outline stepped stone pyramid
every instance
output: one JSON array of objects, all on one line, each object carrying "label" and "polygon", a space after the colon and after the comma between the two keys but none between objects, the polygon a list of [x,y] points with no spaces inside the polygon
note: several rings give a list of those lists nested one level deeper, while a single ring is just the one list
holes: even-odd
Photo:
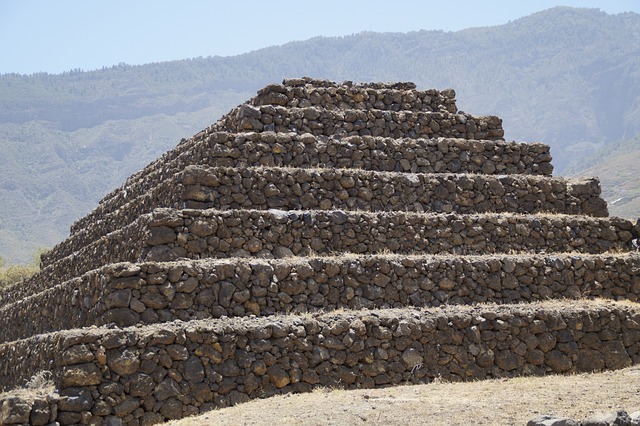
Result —
[{"label": "stepped stone pyramid", "polygon": [[[92,212],[72,226],[70,237],[43,256],[42,271],[26,282],[0,293],[0,392],[0,424],[152,424],[279,393],[308,391],[317,386],[359,388],[428,382],[438,377],[453,381],[615,369],[640,363],[640,257],[632,248],[640,225],[608,215],[597,178],[565,179],[552,177],[551,156],[547,144],[506,142],[499,117],[475,116],[458,111],[453,90],[417,90],[413,83],[367,84],[340,83],[302,78],[268,86],[213,125],[175,147],[106,196]],[[28,398],[14,391],[40,371],[50,371],[58,394]]]}]

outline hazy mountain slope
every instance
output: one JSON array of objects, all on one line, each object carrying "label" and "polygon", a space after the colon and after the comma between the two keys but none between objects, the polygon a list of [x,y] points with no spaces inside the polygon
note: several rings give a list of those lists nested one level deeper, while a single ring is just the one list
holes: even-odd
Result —
[{"label": "hazy mountain slope", "polygon": [[601,178],[603,192],[602,197],[608,201],[609,214],[624,217],[634,220],[640,218],[640,137],[609,146],[593,157],[580,162],[569,170],[567,174],[578,176],[597,176]]},{"label": "hazy mountain slope", "polygon": [[[215,120],[224,112],[219,108],[210,107],[190,114],[182,113],[171,116],[162,114],[130,120],[110,120],[90,128],[81,128],[68,133],[54,128],[51,122],[33,121],[20,124],[5,123],[0,125],[0,231],[0,256],[11,262],[26,262],[36,247],[51,247],[68,235],[70,224],[94,208],[99,200],[105,193],[121,184],[123,180],[179,142],[180,138],[189,136]],[[242,94],[242,100],[250,94]]]},{"label": "hazy mountain slope", "polygon": [[121,65],[89,72],[76,71],[57,75],[0,75],[0,255],[13,261],[28,259],[28,251],[36,246],[50,246],[67,235],[69,224],[92,208],[98,199],[133,173],[184,138],[209,125],[234,106],[247,99],[267,83],[280,81],[285,77],[306,75],[335,80],[374,81],[411,80],[423,88],[456,88],[460,108],[475,114],[495,114],[503,117],[507,139],[550,143],[557,172],[571,161],[594,153],[597,149],[640,132],[640,15],[630,13],[612,16],[596,10],[559,7],[535,14],[501,26],[470,29],[453,33],[423,31],[408,33],[361,33],[346,37],[318,38],[268,48],[233,57],[210,57],[134,66]]}]

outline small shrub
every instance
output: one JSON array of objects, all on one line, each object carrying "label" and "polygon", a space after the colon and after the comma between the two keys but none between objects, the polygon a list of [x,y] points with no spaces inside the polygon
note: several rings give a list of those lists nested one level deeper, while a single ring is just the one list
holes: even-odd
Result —
[{"label": "small shrub", "polygon": [[39,270],[38,269],[30,266],[18,265],[13,265],[8,267],[0,269],[0,288],[7,287],[13,285],[22,281],[30,277]]},{"label": "small shrub", "polygon": [[27,265],[6,265],[6,261],[0,256],[0,289],[8,287],[23,281],[36,273],[40,270],[40,258],[42,254],[46,252],[46,249],[38,248],[32,256],[31,262]]}]

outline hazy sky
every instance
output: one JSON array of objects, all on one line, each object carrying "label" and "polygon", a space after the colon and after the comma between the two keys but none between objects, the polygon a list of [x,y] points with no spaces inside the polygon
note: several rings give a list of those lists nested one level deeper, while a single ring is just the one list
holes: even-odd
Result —
[{"label": "hazy sky", "polygon": [[270,46],[318,36],[342,36],[364,31],[389,32],[408,32],[422,29],[453,31],[469,27],[498,25],[558,5],[597,8],[612,14],[628,11],[640,13],[640,0],[563,1],[531,0],[436,0],[353,0],[285,1],[125,0],[0,0],[0,73],[30,73],[42,71],[57,73],[77,68],[91,70],[120,63],[137,64],[203,56],[231,56]]}]

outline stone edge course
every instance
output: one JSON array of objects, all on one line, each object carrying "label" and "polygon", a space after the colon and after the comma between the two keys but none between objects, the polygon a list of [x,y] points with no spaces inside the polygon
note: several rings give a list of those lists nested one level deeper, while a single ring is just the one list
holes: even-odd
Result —
[{"label": "stone edge course", "polygon": [[[62,423],[102,422],[115,415],[125,423],[137,421],[147,424],[178,418],[275,394],[308,391],[317,386],[340,387],[347,389],[397,385],[403,383],[426,383],[438,378],[452,381],[618,369],[640,362],[640,309],[632,305],[586,301],[569,306],[555,302],[502,306],[451,307],[417,310],[412,309],[329,313],[318,316],[284,316],[193,321],[114,330],[103,328],[68,331],[42,335],[0,346],[0,372],[4,389],[15,386],[41,369],[51,370],[62,397],[58,404],[56,420]],[[24,360],[17,366],[12,359]]]},{"label": "stone edge course", "polygon": [[353,168],[370,170],[421,173],[441,173],[447,171],[458,173],[477,173],[490,174],[484,163],[491,163],[494,168],[493,174],[538,174],[550,176],[552,172],[551,159],[548,145],[497,141],[479,141],[455,139],[400,139],[364,137],[330,138],[319,139],[309,134],[277,133],[270,132],[239,134],[204,131],[165,154],[162,158],[131,177],[121,187],[104,197],[96,209],[72,225],[71,230],[72,234],[82,229],[106,212],[115,210],[160,184],[190,165],[202,165],[227,167],[270,166],[341,168]]},{"label": "stone edge course", "polygon": [[120,326],[167,321],[176,318],[184,321],[223,316],[271,315],[288,312],[303,313],[322,310],[391,308],[490,303],[521,303],[535,300],[593,298],[640,301],[640,256],[634,253],[623,255],[510,255],[445,257],[441,256],[351,256],[340,258],[244,259],[112,264],[0,308],[0,316],[13,327],[0,329],[0,342],[22,339],[35,334],[114,323]]},{"label": "stone edge course", "polygon": [[103,215],[56,246],[45,255],[47,264],[53,263],[105,235],[129,224],[141,215],[160,207],[178,208],[255,209],[309,210],[313,209],[334,210],[439,212],[467,214],[492,212],[582,214],[600,217],[608,216],[607,205],[600,197],[600,187],[597,179],[577,179],[569,180],[528,175],[501,176],[474,174],[420,174],[368,171],[349,169],[307,169],[263,167],[242,169],[217,167],[187,166],[185,169],[144,194],[116,210]]},{"label": "stone edge course", "polygon": [[428,138],[443,137],[482,140],[503,140],[504,132],[501,119],[496,116],[474,116],[468,113],[395,111],[350,109],[346,110],[332,110],[313,107],[302,108],[267,105],[258,107],[247,104],[243,104],[228,114],[215,124],[214,128],[219,131],[238,132],[261,132],[265,131],[307,133],[319,136],[377,136],[397,138]]},{"label": "stone edge course", "polygon": [[403,83],[391,85],[367,84],[325,84],[317,80],[308,80],[304,83],[292,85],[286,81],[281,84],[271,84],[259,90],[256,96],[246,103],[257,106],[266,105],[277,105],[291,107],[318,107],[332,109],[373,109],[398,111],[402,110],[421,111],[440,111],[457,112],[457,107],[455,101],[455,92],[452,88],[441,91],[431,89],[423,91],[416,89],[416,85],[412,83]]},{"label": "stone edge course", "polygon": [[[158,208],[119,230],[106,235],[68,256],[46,267],[26,282],[42,282],[35,287],[44,289],[58,284],[108,263],[148,261],[172,261],[180,258],[281,257],[349,253],[361,254],[389,252],[399,254],[486,254],[516,252],[559,252],[602,253],[611,251],[626,252],[630,250],[633,239],[638,237],[638,229],[630,221],[616,217],[604,218],[564,215],[477,214],[472,215],[393,212],[313,211],[256,210],[203,210]],[[0,301],[16,290],[13,285],[0,291]]]}]

